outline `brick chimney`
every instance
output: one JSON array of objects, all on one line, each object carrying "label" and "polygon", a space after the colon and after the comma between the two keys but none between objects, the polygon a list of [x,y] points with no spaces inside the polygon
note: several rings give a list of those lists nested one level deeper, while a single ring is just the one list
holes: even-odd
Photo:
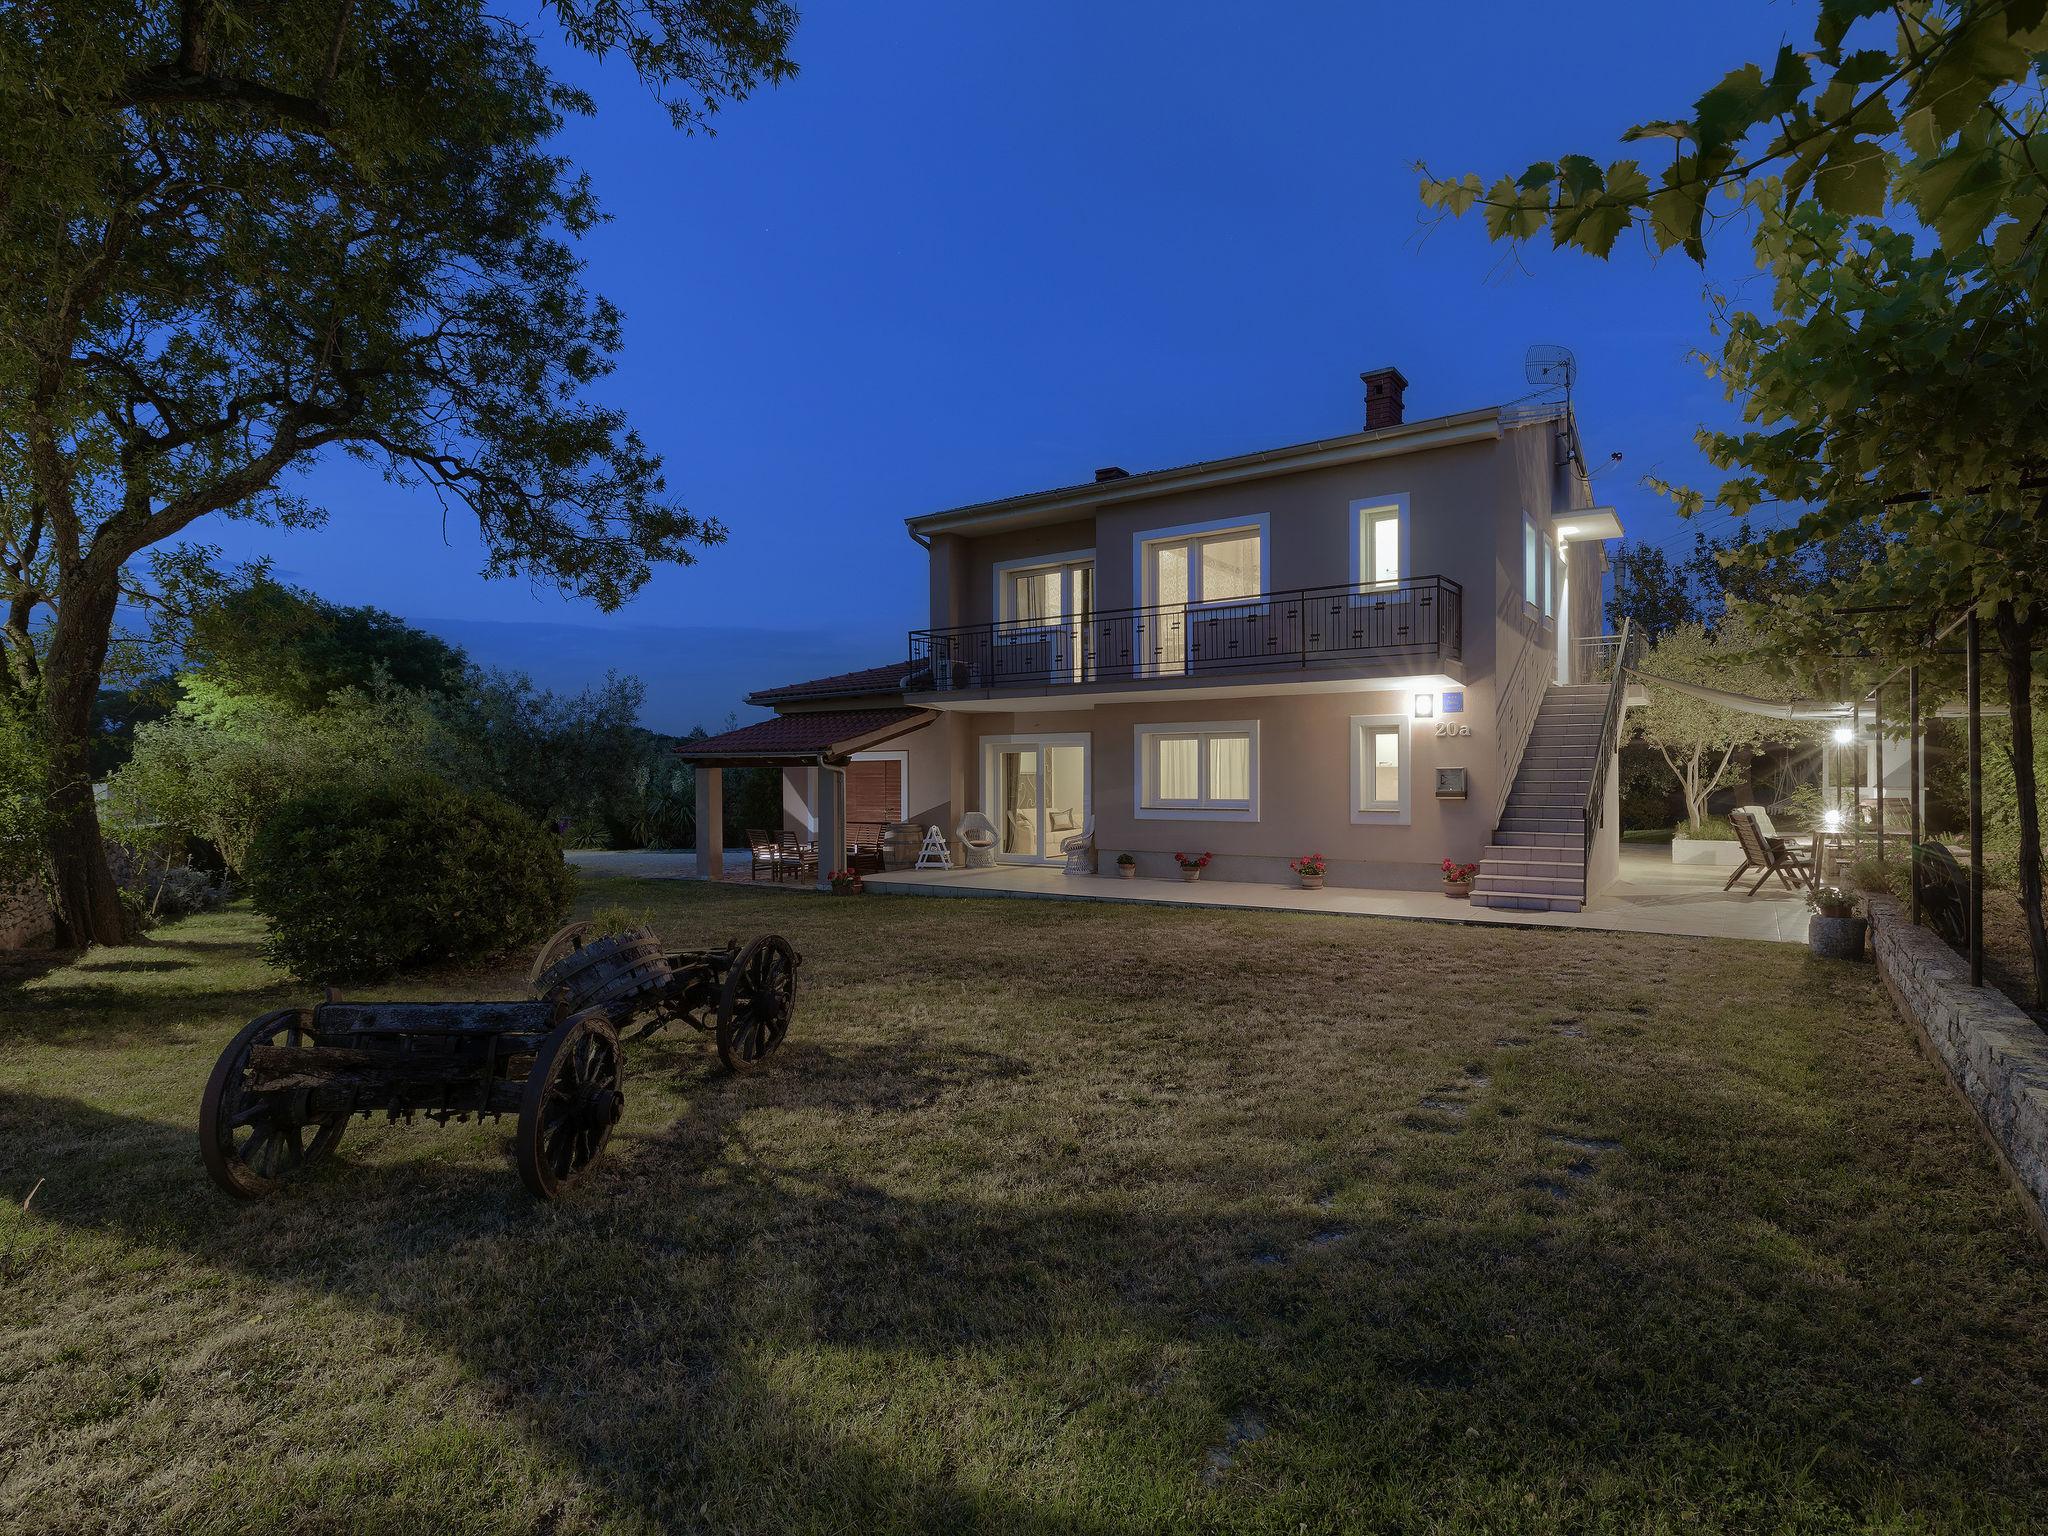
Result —
[{"label": "brick chimney", "polygon": [[1365,430],[1369,431],[1400,425],[1403,420],[1403,397],[1408,381],[1397,368],[1388,367],[1365,372],[1359,375],[1365,388]]}]

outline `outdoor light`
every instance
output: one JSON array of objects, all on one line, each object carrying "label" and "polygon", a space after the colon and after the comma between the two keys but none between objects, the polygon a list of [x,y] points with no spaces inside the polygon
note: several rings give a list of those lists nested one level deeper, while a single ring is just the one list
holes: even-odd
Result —
[{"label": "outdoor light", "polygon": [[1558,528],[1557,532],[1560,538],[1569,538],[1577,535],[1578,529],[1576,525],[1563,525]]},{"label": "outdoor light", "polygon": [[1841,831],[1844,819],[1843,813],[1836,809],[1830,809],[1825,812],[1823,818],[1825,831],[1832,833]]},{"label": "outdoor light", "polygon": [[1414,697],[1414,718],[1419,719],[1430,719],[1434,713],[1434,695],[1429,693],[1417,693]]},{"label": "outdoor light", "polygon": [[1837,744],[1844,745],[1851,743],[1854,739],[1854,730],[1850,727],[1845,725],[1836,727],[1833,733],[1833,739]]}]

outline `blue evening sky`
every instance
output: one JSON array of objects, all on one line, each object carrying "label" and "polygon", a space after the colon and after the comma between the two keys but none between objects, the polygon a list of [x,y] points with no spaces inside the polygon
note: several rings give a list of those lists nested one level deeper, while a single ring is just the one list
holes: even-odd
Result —
[{"label": "blue evening sky", "polygon": [[1729,68],[1810,38],[1810,5],[1477,4],[1155,4],[808,6],[796,43],[800,77],[723,114],[716,138],[681,136],[623,73],[568,66],[599,91],[601,115],[570,127],[562,148],[589,172],[613,220],[585,244],[589,283],[624,307],[628,348],[603,393],[628,407],[686,505],[724,521],[731,537],[690,569],[665,569],[619,614],[480,575],[476,539],[425,492],[401,492],[356,465],[320,465],[303,485],[335,513],[326,530],[286,535],[218,521],[194,531],[238,557],[269,553],[283,576],[338,602],[376,604],[554,687],[580,687],[614,668],[646,679],[651,727],[718,726],[749,689],[900,657],[926,592],[904,516],[1087,478],[1099,464],[1141,470],[1356,430],[1361,369],[1392,362],[1408,374],[1410,418],[1518,398],[1530,344],[1567,344],[1582,368],[1577,401],[1590,462],[1625,455],[1597,484],[1632,533],[1683,551],[1691,537],[1642,477],[1706,478],[1691,434],[1730,411],[1688,353],[1710,343],[1702,288],[1709,277],[1763,302],[1740,239],[1724,240],[1711,273],[1626,240],[1609,263],[1532,246],[1518,264],[1469,221],[1424,231],[1411,162],[1491,176],[1573,149],[1609,158],[1629,123],[1679,113]]}]

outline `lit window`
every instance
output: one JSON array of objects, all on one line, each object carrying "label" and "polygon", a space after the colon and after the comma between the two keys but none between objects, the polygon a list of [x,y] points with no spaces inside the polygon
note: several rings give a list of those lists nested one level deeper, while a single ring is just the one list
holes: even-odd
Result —
[{"label": "lit window", "polygon": [[1546,618],[1553,616],[1554,610],[1554,592],[1555,560],[1552,558],[1547,538],[1540,543],[1543,579],[1542,588],[1542,609]]},{"label": "lit window", "polygon": [[1360,537],[1361,580],[1367,584],[1389,585],[1399,582],[1400,576],[1398,509],[1377,508],[1364,511]]},{"label": "lit window", "polygon": [[1539,561],[1540,539],[1534,519],[1524,514],[1524,595],[1526,604],[1532,608],[1538,605],[1540,576],[1538,567]]},{"label": "lit window", "polygon": [[1405,823],[1408,816],[1408,723],[1401,716],[1362,716],[1353,718],[1352,767],[1353,796],[1352,817],[1355,822]]},{"label": "lit window", "polygon": [[1257,726],[1250,721],[1208,725],[1140,727],[1137,732],[1139,783],[1138,814],[1195,819],[1255,819],[1257,768]]}]

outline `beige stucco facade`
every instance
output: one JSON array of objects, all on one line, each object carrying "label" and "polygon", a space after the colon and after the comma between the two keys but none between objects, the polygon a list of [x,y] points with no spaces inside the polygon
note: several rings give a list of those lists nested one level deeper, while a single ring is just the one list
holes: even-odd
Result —
[{"label": "beige stucco facade", "polygon": [[[1171,874],[1174,851],[1214,852],[1210,879],[1286,880],[1288,859],[1313,851],[1327,856],[1332,885],[1423,887],[1435,883],[1440,860],[1477,861],[1490,839],[1544,690],[1570,677],[1572,641],[1601,635],[1602,543],[1559,539],[1558,529],[1592,506],[1569,415],[1505,421],[1500,412],[1480,412],[1250,459],[1122,480],[911,521],[913,534],[930,545],[932,631],[1004,622],[1000,580],[1021,562],[1085,559],[1091,570],[1095,615],[1146,605],[1146,543],[1187,531],[1256,530],[1262,594],[1361,584],[1360,507],[1398,508],[1400,578],[1455,582],[1461,608],[1455,647],[1312,666],[1283,656],[1269,665],[1178,676],[1062,679],[1029,687],[913,683],[900,701],[938,711],[938,720],[887,745],[904,753],[912,819],[953,829],[968,810],[999,816],[990,747],[1038,740],[1086,745],[1086,803],[1104,873],[1126,851],[1146,876]],[[1141,756],[1146,728],[1218,726],[1251,733],[1255,790],[1250,811],[1147,810]],[[1360,809],[1356,728],[1398,726],[1405,788],[1398,811]],[[784,806],[792,826],[815,816],[821,769],[789,769]],[[1439,797],[1437,769],[1464,769],[1463,796]]]}]

